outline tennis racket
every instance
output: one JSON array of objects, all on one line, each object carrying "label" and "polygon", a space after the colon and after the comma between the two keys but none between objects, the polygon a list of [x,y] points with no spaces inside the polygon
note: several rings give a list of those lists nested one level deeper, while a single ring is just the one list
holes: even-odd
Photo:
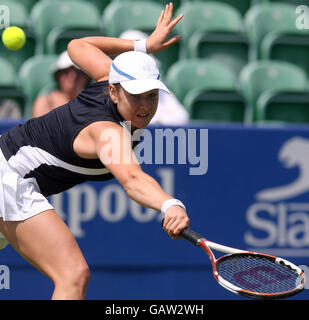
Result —
[{"label": "tennis racket", "polygon": [[[302,291],[305,287],[305,274],[301,269],[287,260],[266,254],[246,251],[241,250],[225,246],[209,241],[194,231],[189,228],[185,228],[181,234],[183,238],[202,248],[210,258],[213,270],[213,275],[217,282],[226,289],[234,293],[242,295],[247,297],[259,299],[278,299],[294,295]],[[222,252],[228,254],[216,259],[212,250]]]}]

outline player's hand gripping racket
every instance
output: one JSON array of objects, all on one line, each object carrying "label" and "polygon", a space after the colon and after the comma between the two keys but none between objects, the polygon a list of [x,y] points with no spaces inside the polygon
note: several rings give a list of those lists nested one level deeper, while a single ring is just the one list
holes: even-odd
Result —
[{"label": "player's hand gripping racket", "polygon": [[[213,275],[217,282],[225,288],[237,294],[243,295],[251,298],[264,299],[278,299],[297,294],[305,288],[305,276],[302,270],[287,260],[269,255],[241,250],[221,245],[207,240],[199,234],[188,228],[182,231],[181,236],[185,239],[191,242],[205,250],[211,261],[213,270]],[[216,259],[212,250],[222,252],[228,254]]]}]

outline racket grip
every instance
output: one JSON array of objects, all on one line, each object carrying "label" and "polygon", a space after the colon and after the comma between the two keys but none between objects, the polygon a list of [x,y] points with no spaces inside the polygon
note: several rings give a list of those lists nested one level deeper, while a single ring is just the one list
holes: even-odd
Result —
[{"label": "racket grip", "polygon": [[[199,246],[200,240],[204,239],[204,237],[203,237],[191,229],[187,227],[188,228],[183,229],[183,230],[180,234],[180,236],[198,246]],[[163,227],[164,219],[162,219],[161,224],[162,228]]]},{"label": "racket grip", "polygon": [[180,234],[183,238],[189,241],[198,246],[199,246],[200,240],[205,239],[202,236],[189,228],[185,228]]}]

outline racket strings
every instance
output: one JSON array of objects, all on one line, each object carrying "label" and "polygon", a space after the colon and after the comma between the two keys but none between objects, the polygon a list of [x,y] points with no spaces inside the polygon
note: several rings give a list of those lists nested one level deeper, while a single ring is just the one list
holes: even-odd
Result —
[{"label": "racket strings", "polygon": [[244,254],[234,254],[229,256],[225,256],[217,261],[217,271],[221,277],[232,284],[245,290],[252,291],[259,293],[268,293],[272,294],[294,290],[301,282],[301,276],[297,274],[297,272],[286,265],[276,263],[275,260],[270,257],[260,255]]}]

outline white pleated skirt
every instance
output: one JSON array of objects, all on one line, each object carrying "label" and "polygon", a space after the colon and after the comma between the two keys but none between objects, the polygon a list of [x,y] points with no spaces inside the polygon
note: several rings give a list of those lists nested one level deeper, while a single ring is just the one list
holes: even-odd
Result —
[{"label": "white pleated skirt", "polygon": [[22,221],[49,209],[53,209],[53,207],[45,197],[40,192],[40,190],[35,178],[31,178],[23,179],[16,171],[11,168],[0,149],[0,217],[5,221]]}]

